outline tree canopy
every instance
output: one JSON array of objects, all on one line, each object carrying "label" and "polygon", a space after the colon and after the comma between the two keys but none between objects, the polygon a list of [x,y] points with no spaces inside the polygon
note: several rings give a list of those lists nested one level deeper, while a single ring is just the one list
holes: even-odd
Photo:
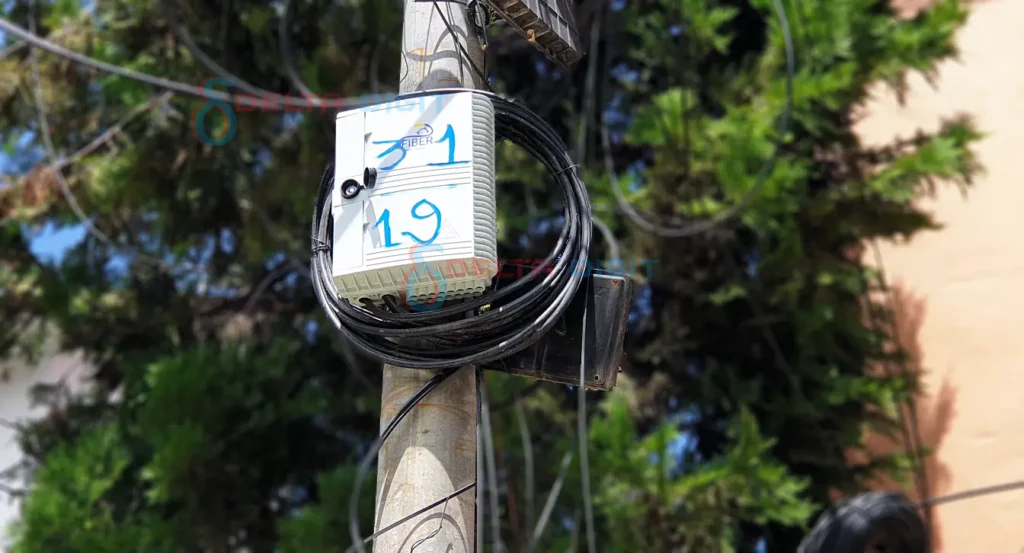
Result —
[{"label": "tree canopy", "polygon": [[[611,232],[591,253],[598,260],[620,253],[638,283],[619,388],[607,395],[589,394],[599,407],[588,423],[593,501],[601,551],[792,552],[813,516],[837,493],[861,491],[879,474],[904,475],[908,459],[887,455],[851,462],[867,431],[896,433],[898,405],[915,393],[915,381],[885,331],[888,307],[869,298],[880,277],[860,260],[864,244],[938,228],[914,203],[939,185],[967,187],[979,169],[969,147],[980,136],[962,115],[881,147],[863,145],[853,130],[874,85],[902,90],[911,71],[930,75],[940,61],[955,55],[954,34],[967,15],[960,0],[941,0],[913,19],[901,19],[881,0],[782,0],[789,24],[777,18],[771,0],[577,0],[577,20],[588,55],[571,70],[557,69],[501,22],[489,26],[488,67],[497,91],[531,106],[573,146],[599,222]],[[46,338],[57,336],[63,349],[83,351],[94,368],[89,391],[68,395],[54,385],[37,391],[51,414],[21,425],[25,462],[9,475],[29,490],[13,533],[15,553],[336,552],[348,546],[348,497],[359,458],[378,433],[380,369],[339,338],[321,312],[308,279],[308,229],[317,182],[333,154],[333,110],[199,112],[205,100],[175,94],[23,47],[7,36],[0,59],[0,340],[5,355],[33,355]],[[399,75],[402,1],[286,0],[287,6],[259,1],[9,0],[0,4],[5,18],[69,49],[118,66],[198,86],[214,76],[197,51],[243,81],[273,92],[299,94],[298,80],[317,94],[343,98],[395,89]],[[509,551],[526,551],[527,538],[567,453],[576,450],[573,391],[488,372],[494,419],[503,541]],[[501,256],[543,258],[560,223],[560,202],[539,165],[513,146],[501,145],[498,159]],[[582,496],[575,456],[538,551],[581,550]],[[751,190],[768,160],[773,166],[739,216],[692,236],[674,237],[672,229],[721,214]],[[82,236],[55,260],[37,254],[39,235],[74,228]],[[786,28],[797,52],[791,106],[787,107]],[[367,492],[361,512],[365,536],[372,531],[373,495]],[[234,137],[219,147],[196,139],[229,129]],[[789,129],[779,136],[778,121],[788,109]],[[641,214],[631,217],[614,190]]]}]

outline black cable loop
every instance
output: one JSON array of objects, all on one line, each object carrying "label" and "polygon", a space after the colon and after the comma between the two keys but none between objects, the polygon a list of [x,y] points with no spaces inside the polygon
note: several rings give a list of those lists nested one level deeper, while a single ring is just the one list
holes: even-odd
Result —
[{"label": "black cable loop", "polygon": [[[563,194],[565,221],[553,249],[544,261],[514,283],[475,298],[445,305],[433,311],[418,311],[402,308],[396,298],[389,298],[383,307],[357,306],[340,297],[335,286],[331,269],[331,248],[322,248],[321,244],[333,246],[327,232],[331,219],[332,170],[328,168],[321,180],[311,229],[313,249],[312,260],[314,290],[322,307],[334,326],[363,353],[388,363],[409,368],[442,369],[492,362],[527,348],[550,330],[567,309],[581,282],[580,264],[586,265],[592,235],[591,208],[585,185],[577,174],[578,166],[570,159],[567,147],[554,130],[536,114],[491,92],[461,88],[452,88],[402,94],[399,99],[469,91],[488,97],[495,107],[495,138],[510,140],[542,163]],[[401,338],[415,338],[444,341],[447,347],[440,349],[421,340],[409,344]]]}]

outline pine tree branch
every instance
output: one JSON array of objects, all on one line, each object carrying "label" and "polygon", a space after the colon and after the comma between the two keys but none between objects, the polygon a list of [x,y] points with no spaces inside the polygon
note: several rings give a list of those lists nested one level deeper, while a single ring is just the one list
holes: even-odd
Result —
[{"label": "pine tree branch", "polygon": [[[58,171],[62,171],[68,167],[76,163],[108,142],[124,129],[128,124],[141,115],[169,101],[174,94],[166,92],[160,95],[155,96],[135,108],[101,134],[70,156],[46,168],[38,167],[29,172],[25,177],[15,184],[0,190],[0,200],[13,198],[16,193],[20,191],[23,202],[26,195],[24,191],[31,188],[32,182],[40,182],[50,186],[49,179],[41,181],[37,180]],[[36,203],[40,200],[46,198],[49,194],[39,195],[32,194],[30,203]],[[0,210],[1,215],[6,210]]]},{"label": "pine tree branch", "polygon": [[139,105],[100,135],[69,157],[54,165],[50,168],[56,171],[62,170],[85,157],[116,136],[130,122],[144,113],[156,108],[170,100],[173,94],[168,91],[158,96],[154,96],[144,103]]}]

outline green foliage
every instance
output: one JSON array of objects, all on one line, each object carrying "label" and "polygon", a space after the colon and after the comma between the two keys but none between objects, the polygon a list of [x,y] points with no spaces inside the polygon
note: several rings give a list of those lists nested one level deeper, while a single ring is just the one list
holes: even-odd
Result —
[{"label": "green foliage", "polygon": [[36,489],[24,505],[21,522],[15,527],[17,539],[13,553],[72,551],[92,551],[110,553],[127,549],[157,553],[176,551],[171,547],[172,527],[155,517],[149,519],[132,517],[126,520],[120,512],[121,507],[109,499],[130,468],[131,452],[115,428],[110,426],[87,433],[74,442],[61,445],[48,456],[46,464],[35,476]]},{"label": "green foliage", "polygon": [[[355,466],[344,466],[324,474],[318,478],[317,484],[320,494],[319,504],[306,508],[294,518],[282,522],[281,529],[280,553],[335,553],[341,544],[351,543],[349,528],[349,502],[356,474]],[[366,513],[373,511],[375,495],[367,493],[362,496],[361,512]],[[363,517],[361,532],[364,537],[373,532],[369,519]],[[374,479],[371,475],[364,484],[364,490],[374,490]]]},{"label": "green foliage", "polygon": [[[875,376],[866,367],[900,365],[903,352],[894,352],[876,322],[886,320],[888,307],[867,300],[879,276],[865,267],[856,253],[866,240],[906,237],[938,226],[914,203],[943,183],[966,189],[980,169],[969,148],[981,137],[967,117],[952,115],[931,130],[875,147],[862,144],[851,128],[869,97],[870,86],[883,82],[901,93],[910,70],[932,75],[939,62],[955,55],[953,37],[967,11],[959,0],[941,0],[911,21],[898,19],[884,0],[784,0],[799,62],[793,83],[792,128],[779,136],[778,119],[787,105],[783,26],[774,17],[771,0],[632,0],[606,14],[605,33],[591,53],[598,75],[588,75],[589,62],[556,71],[506,25],[490,29],[498,85],[550,122],[580,156],[595,211],[615,232],[626,260],[656,259],[655,271],[637,278],[636,323],[631,326],[619,389],[598,403],[589,438],[595,526],[601,552],[749,553],[765,538],[773,551],[793,551],[814,512],[838,492],[858,491],[881,471],[905,477],[907,457],[870,458],[864,465],[847,454],[862,447],[866,429],[893,431],[897,404],[915,392],[913,376]],[[160,92],[123,78],[83,71],[49,54],[40,56],[41,88],[59,154],[75,160],[62,169],[77,199],[112,244],[88,234],[58,261],[42,261],[29,246],[43,228],[69,229],[79,223],[41,157],[30,69],[25,50],[0,62],[0,354],[37,355],[46,338],[83,353],[96,369],[88,391],[72,396],[41,388],[51,413],[23,429],[30,493],[16,530],[15,553],[250,551],[255,553],[342,551],[348,544],[349,497],[359,455],[379,432],[378,366],[354,354],[322,316],[304,274],[310,202],[324,165],[333,155],[333,114],[238,112],[235,140],[221,148],[201,144],[192,136],[200,100],[177,97],[136,113],[136,108]],[[295,91],[280,56],[277,9],[253,0],[40,2],[41,32],[67,47],[108,62],[198,85],[211,75],[181,43],[171,23],[182,23],[210,56],[246,81],[277,92]],[[289,28],[297,69],[313,90],[354,97],[399,81],[401,1],[292,2]],[[503,486],[500,515],[508,551],[525,551],[529,512],[536,519],[562,460],[575,446],[575,395],[548,385],[492,417]],[[548,186],[541,166],[508,143],[499,147],[500,245],[502,258],[543,258],[555,240],[561,199]],[[645,233],[621,214],[611,187],[618,186],[649,217],[675,224],[679,219],[720,215],[756,184],[777,140],[782,148],[756,198],[738,218],[708,233],[680,240]],[[584,500],[577,469],[570,471],[538,551],[580,550]],[[488,377],[493,405],[508,405],[524,393],[525,382],[492,373]],[[359,517],[369,535],[373,521],[372,481],[366,485]],[[613,144],[604,152],[597,120],[607,114]],[[24,24],[28,4],[16,1],[7,17]],[[578,0],[582,14],[596,14],[602,0]],[[528,483],[524,462],[533,458],[534,480]],[[593,255],[599,258],[612,248],[596,243]],[[621,179],[605,172],[605,153]],[[584,31],[597,26],[587,15],[579,22]]]},{"label": "green foliage", "polygon": [[803,524],[814,511],[814,506],[803,497],[807,483],[788,474],[787,468],[771,457],[772,441],[761,436],[756,420],[748,410],[742,410],[732,422],[729,435],[733,442],[731,449],[711,459],[696,461],[685,451],[673,452],[671,445],[686,443],[686,438],[673,423],[664,423],[645,436],[638,436],[625,397],[615,392],[604,403],[605,415],[594,422],[590,432],[590,442],[595,452],[594,466],[601,479],[595,482],[595,504],[609,525],[606,532],[610,541],[601,549],[608,552],[699,550],[727,550],[734,535],[733,520],[746,519],[761,524],[772,522],[793,525]]},{"label": "green foliage", "polygon": [[[256,353],[230,346],[214,350],[206,348],[185,351],[132,368],[126,375],[118,416],[95,421],[94,427],[50,451],[34,479],[36,490],[24,506],[24,519],[17,531],[19,551],[115,551],[117,547],[147,551],[185,551],[202,544],[213,547],[224,536],[232,536],[248,521],[255,521],[280,507],[262,506],[268,493],[288,485],[297,467],[290,461],[291,447],[302,437],[324,439],[302,428],[325,411],[327,398],[289,363],[296,350],[293,346],[283,343]],[[320,480],[325,500],[340,492],[338,477],[330,474]],[[259,471],[253,468],[252,459],[260,459]]]}]

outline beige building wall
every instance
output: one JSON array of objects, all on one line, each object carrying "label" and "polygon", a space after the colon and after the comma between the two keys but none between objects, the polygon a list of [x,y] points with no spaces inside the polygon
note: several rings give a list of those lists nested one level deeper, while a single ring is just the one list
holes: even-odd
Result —
[{"label": "beige building wall", "polygon": [[[968,111],[988,137],[976,149],[987,172],[964,197],[951,185],[940,190],[936,197],[921,203],[946,228],[920,235],[907,244],[881,244],[884,267],[897,298],[902,341],[916,356],[924,377],[926,396],[917,408],[924,440],[935,453],[927,468],[932,496],[1024,479],[1024,226],[1024,0],[993,0],[976,5],[958,40],[962,60],[943,63],[935,90],[916,76],[905,107],[901,107],[890,93],[880,89],[859,132],[867,143],[882,143],[897,135],[907,137],[917,129],[934,130],[940,118]],[[968,500],[937,507],[933,514],[937,530],[936,553],[1024,553],[1024,490]],[[914,9],[929,3],[925,0],[904,1]]]},{"label": "beige building wall", "polygon": [[[72,390],[82,390],[83,378],[87,373],[87,367],[80,355],[68,354],[58,354],[51,346],[38,366],[28,366],[16,361],[0,363],[0,422],[0,472],[15,466],[23,457],[14,432],[7,423],[14,424],[46,415],[46,408],[31,405],[29,391],[35,384],[64,382]],[[9,549],[9,527],[17,518],[20,505],[17,500],[0,491],[0,553]],[[18,482],[2,482],[8,486],[21,487]]]}]

